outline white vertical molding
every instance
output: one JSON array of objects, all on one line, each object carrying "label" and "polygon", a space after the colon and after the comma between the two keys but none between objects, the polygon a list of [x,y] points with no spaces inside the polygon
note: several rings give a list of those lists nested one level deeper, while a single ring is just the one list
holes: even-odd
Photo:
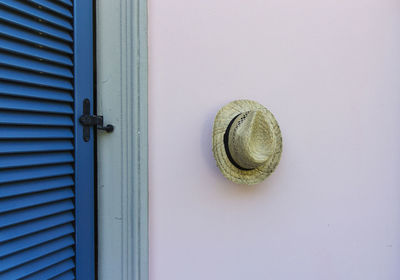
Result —
[{"label": "white vertical molding", "polygon": [[97,82],[98,114],[104,115],[105,121],[114,125],[116,130],[111,134],[99,134],[98,139],[98,260],[99,279],[148,280],[148,206],[147,143],[147,0],[123,0],[117,1],[97,0]]}]

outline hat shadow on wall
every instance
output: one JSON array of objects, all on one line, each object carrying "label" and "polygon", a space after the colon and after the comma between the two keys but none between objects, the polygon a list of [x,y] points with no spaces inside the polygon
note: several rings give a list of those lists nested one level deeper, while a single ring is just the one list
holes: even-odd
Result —
[{"label": "hat shadow on wall", "polygon": [[212,137],[213,125],[215,117],[219,109],[217,106],[214,110],[209,111],[207,117],[203,123],[201,147],[204,163],[208,167],[207,170],[213,173],[209,175],[214,177],[220,181],[221,179],[226,180],[220,172],[213,155],[212,148]]}]

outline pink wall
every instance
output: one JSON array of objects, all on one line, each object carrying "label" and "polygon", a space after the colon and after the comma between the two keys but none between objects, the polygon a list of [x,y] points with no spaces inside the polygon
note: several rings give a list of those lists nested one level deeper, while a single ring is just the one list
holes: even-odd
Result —
[{"label": "pink wall", "polygon": [[[150,275],[151,280],[287,280],[291,279],[324,280],[400,280],[400,0],[303,0],[149,0],[149,67]],[[281,162],[275,173],[262,184],[252,187],[238,186],[226,180],[219,172],[212,156],[211,141],[213,119],[220,107],[233,100],[242,98],[253,99],[263,104],[273,112],[280,123],[284,139],[284,150]]]}]

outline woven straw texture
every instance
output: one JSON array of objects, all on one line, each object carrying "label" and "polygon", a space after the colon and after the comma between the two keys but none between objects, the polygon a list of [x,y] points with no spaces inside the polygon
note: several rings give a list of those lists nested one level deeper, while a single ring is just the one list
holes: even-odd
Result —
[{"label": "woven straw texture", "polygon": [[[282,138],[279,126],[275,118],[270,111],[260,104],[254,101],[248,100],[238,100],[230,103],[223,107],[217,114],[214,122],[213,133],[213,153],[218,167],[226,178],[238,184],[251,185],[258,184],[267,178],[275,169],[279,163],[282,151]],[[252,170],[245,170],[237,168],[230,160],[225,150],[224,141],[224,135],[230,122],[240,114],[241,114],[233,123],[229,135],[229,143],[230,151],[234,160],[242,166]],[[241,124],[247,117],[249,124],[244,125],[244,131],[235,131],[236,128],[241,130]],[[268,149],[258,149],[259,145],[266,145]],[[258,127],[253,127],[252,122],[256,123]],[[250,142],[247,139],[253,138]],[[261,165],[256,163],[261,161]]]}]

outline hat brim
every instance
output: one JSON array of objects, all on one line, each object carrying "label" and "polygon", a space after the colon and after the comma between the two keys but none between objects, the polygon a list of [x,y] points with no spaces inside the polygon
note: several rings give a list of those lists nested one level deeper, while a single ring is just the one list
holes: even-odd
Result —
[{"label": "hat brim", "polygon": [[[224,106],[217,114],[214,121],[213,132],[213,152],[217,165],[224,176],[235,183],[239,184],[252,185],[260,183],[268,177],[275,169],[280,161],[282,150],[282,138],[279,126],[275,118],[270,111],[260,104],[254,101],[248,100],[236,100]],[[254,110],[263,111],[267,114],[268,125],[272,126],[272,131],[275,135],[274,139],[276,142],[274,146],[275,148],[270,158],[263,165],[251,170],[243,170],[236,167],[231,163],[225,150],[224,141],[224,135],[229,124],[234,117],[241,113]]]}]

